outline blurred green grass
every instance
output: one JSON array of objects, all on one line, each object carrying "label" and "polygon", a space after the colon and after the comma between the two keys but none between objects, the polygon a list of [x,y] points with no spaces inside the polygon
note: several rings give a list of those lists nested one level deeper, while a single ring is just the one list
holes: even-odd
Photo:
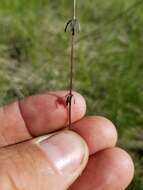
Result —
[{"label": "blurred green grass", "polygon": [[[143,190],[143,93],[143,10],[143,3],[137,6],[132,8],[130,12],[125,11],[138,0],[108,0],[110,1],[102,0],[101,1],[93,0],[89,1],[83,1],[79,2],[78,12],[82,28],[81,29],[80,38],[94,29],[93,33],[78,41],[76,45],[76,62],[75,69],[74,88],[85,96],[88,106],[88,114],[102,115],[109,118],[116,124],[119,134],[119,145],[129,151],[134,159],[136,167],[136,173],[134,181],[128,189],[131,190]],[[71,6],[70,1],[60,0],[61,1],[51,0],[19,0],[1,0],[0,3],[0,105],[6,104],[20,97],[24,97],[29,95],[50,89],[67,89],[68,85],[67,83],[69,66],[69,47],[68,36],[63,32],[65,23],[71,14]],[[113,22],[111,20],[121,14],[124,10],[125,12],[120,18]]]}]

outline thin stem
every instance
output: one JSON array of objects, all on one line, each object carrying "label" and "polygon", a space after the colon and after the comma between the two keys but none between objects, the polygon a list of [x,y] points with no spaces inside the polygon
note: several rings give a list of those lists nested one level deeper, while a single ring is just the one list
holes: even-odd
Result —
[{"label": "thin stem", "polygon": [[[74,44],[75,32],[75,28],[73,28],[74,32],[71,33],[71,50],[70,65],[70,95],[72,95],[73,83],[73,71],[74,57]],[[76,0],[73,0],[73,20],[76,19]],[[75,27],[74,25],[73,27]]]},{"label": "thin stem", "polygon": [[69,94],[67,96],[66,103],[69,109],[68,113],[69,119],[69,123],[68,128],[72,127],[71,126],[72,110],[72,105],[73,93],[72,95],[73,87],[73,77],[74,71],[73,73],[74,63],[74,49],[75,35],[77,23],[76,16],[76,0],[73,0],[73,15],[71,20],[69,20],[66,26],[65,31],[67,31],[68,27],[69,27],[71,34],[71,46],[70,61],[70,66],[69,81],[70,79],[69,84]]},{"label": "thin stem", "polygon": [[71,96],[72,95],[73,83],[73,71],[74,57],[74,35],[71,35],[71,51],[70,64],[70,89],[69,87],[70,91]]},{"label": "thin stem", "polygon": [[73,13],[73,19],[76,19],[76,0],[74,0]]},{"label": "thin stem", "polygon": [[73,71],[74,57],[74,35],[71,35],[71,55],[70,60],[71,58],[70,63],[70,81],[69,94],[70,98],[69,107],[69,129],[71,126],[71,122],[72,124],[71,117],[72,104],[71,100],[72,102],[72,98],[73,94],[72,96],[73,84]]},{"label": "thin stem", "polygon": [[[73,94],[72,96],[73,86],[73,72],[74,56],[74,45],[75,31],[71,34],[71,50],[70,65],[70,82],[69,93],[70,97],[69,108],[69,129],[71,126],[71,121],[72,123],[71,118],[72,102],[71,103],[72,99]],[[76,0],[74,0],[73,5],[73,22],[76,18]],[[75,30],[75,28],[72,29]]]}]

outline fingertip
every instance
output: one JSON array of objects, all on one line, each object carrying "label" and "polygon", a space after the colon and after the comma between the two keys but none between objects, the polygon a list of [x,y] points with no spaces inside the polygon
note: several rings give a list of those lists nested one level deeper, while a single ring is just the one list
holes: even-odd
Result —
[{"label": "fingertip", "polygon": [[90,153],[90,155],[102,150],[106,148],[110,148],[115,146],[117,141],[117,131],[115,127],[112,122],[105,118],[100,116],[88,116],[90,117],[86,117],[75,123],[73,125],[72,129],[81,135],[86,141],[88,145]]},{"label": "fingertip", "polygon": [[124,176],[125,186],[127,187],[131,182],[134,176],[134,172],[135,168],[134,167],[134,163],[132,158],[128,152],[120,148],[116,147],[112,150],[114,151],[114,155],[115,159],[119,162],[117,162],[119,166],[120,169],[121,167],[122,171],[122,175]]},{"label": "fingertip", "polygon": [[[112,185],[115,187],[112,189],[126,189],[128,187],[132,180],[134,176],[134,164],[132,159],[130,155],[124,150],[120,148],[116,147],[112,148],[105,150],[103,156],[102,154],[102,159],[104,159],[105,158],[110,161],[108,163],[111,169],[109,170],[112,171],[111,174],[116,176],[115,181],[116,179],[116,184]],[[104,155],[104,158],[103,157]]]},{"label": "fingertip", "polygon": [[95,119],[95,121],[99,127],[103,127],[102,130],[103,128],[103,132],[104,132],[106,137],[111,140],[109,146],[110,148],[110,146],[113,147],[116,145],[118,139],[118,135],[117,130],[115,126],[112,121],[102,116],[97,116],[93,119]]},{"label": "fingertip", "polygon": [[88,164],[83,174],[70,189],[75,190],[81,188],[82,190],[93,189],[97,189],[108,190],[106,189],[115,190],[121,190],[126,189],[131,182],[133,178],[134,174],[134,167],[133,162],[131,158],[128,154],[128,153],[123,150],[119,148],[111,148],[103,150],[90,157]]},{"label": "fingertip", "polygon": [[[61,130],[61,131],[53,133],[53,134],[46,136],[34,139],[33,143],[34,142],[36,142],[44,155],[45,158],[49,164],[52,172],[52,169],[54,174],[48,177],[54,182],[55,189],[67,189],[81,174],[83,171],[88,161],[89,155],[89,153],[87,145],[85,141],[76,133],[70,130]],[[60,188],[58,181],[59,181],[62,187],[63,188]]]},{"label": "fingertip", "polygon": [[[66,104],[66,95],[68,95],[68,92],[64,91],[58,91],[54,92],[49,92],[32,96],[20,101],[19,104],[21,114],[24,121],[28,130],[32,136],[36,136],[41,135],[58,130],[65,127],[68,123],[68,107]],[[86,104],[84,99],[81,95],[76,92],[73,92],[74,98],[73,96],[72,105],[72,111],[71,116],[72,122],[74,122],[81,119],[84,115],[86,111]]]},{"label": "fingertip", "polygon": [[[86,111],[86,102],[83,96],[77,92],[73,91],[72,94],[73,94],[72,103],[72,112],[71,116],[72,118],[72,122],[75,122],[79,120],[85,115]],[[47,94],[56,94],[56,96],[65,98],[68,93],[67,91],[59,91],[55,92],[50,92]]]},{"label": "fingertip", "polygon": [[73,117],[72,115],[73,121],[74,122],[82,118],[83,118],[84,114],[85,116],[86,110],[86,102],[83,96],[80,94],[76,92],[73,92],[73,93],[75,97],[75,101],[72,106],[73,106],[73,112],[72,113]]},{"label": "fingertip", "polygon": [[[128,187],[132,180],[134,176],[134,164],[132,159],[130,155],[124,150],[120,148],[116,147],[112,148],[110,148],[97,153],[97,156],[98,160],[101,160],[101,164],[105,166],[106,176],[107,174],[105,184],[108,184],[109,180],[112,188],[110,189],[125,189]],[[113,181],[111,182],[110,180],[112,179]],[[96,159],[96,154],[95,157]]]}]

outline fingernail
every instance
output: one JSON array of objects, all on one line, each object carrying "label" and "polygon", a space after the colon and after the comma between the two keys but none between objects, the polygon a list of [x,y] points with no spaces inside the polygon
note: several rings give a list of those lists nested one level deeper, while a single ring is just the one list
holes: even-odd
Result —
[{"label": "fingernail", "polygon": [[86,144],[84,142],[80,136],[75,133],[70,131],[64,131],[57,133],[45,140],[41,142],[40,143],[42,149],[45,153],[53,168],[54,167],[59,172],[65,174],[63,175],[75,173],[74,172],[79,168],[83,161],[86,156],[87,152]]}]

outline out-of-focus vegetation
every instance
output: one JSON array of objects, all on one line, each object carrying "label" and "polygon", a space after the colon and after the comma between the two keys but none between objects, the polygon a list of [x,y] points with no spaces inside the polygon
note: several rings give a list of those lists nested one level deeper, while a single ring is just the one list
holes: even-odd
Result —
[{"label": "out-of-focus vegetation", "polygon": [[[83,94],[87,101],[89,114],[104,115],[113,121],[116,125],[119,132],[119,144],[130,152],[134,159],[136,167],[136,175],[134,180],[128,190],[143,190],[143,2],[137,3],[137,0],[92,0],[88,1],[79,1],[78,12],[81,25],[81,32],[76,45],[76,58],[74,86],[76,90]],[[69,46],[68,35],[63,32],[65,24],[71,15],[71,1],[61,0],[4,0],[0,0],[0,105],[6,104],[20,97],[22,97],[50,89],[63,89],[67,88],[67,84],[69,65]],[[136,5],[132,6],[135,2]]]}]

